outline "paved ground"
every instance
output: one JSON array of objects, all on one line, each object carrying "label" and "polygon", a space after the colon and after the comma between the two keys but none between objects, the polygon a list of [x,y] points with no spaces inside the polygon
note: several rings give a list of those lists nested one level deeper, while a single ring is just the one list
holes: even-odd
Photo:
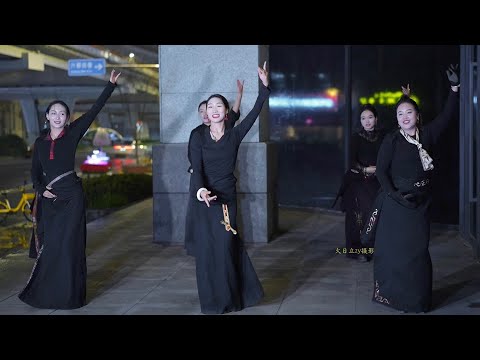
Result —
[{"label": "paved ground", "polygon": [[[19,251],[0,259],[0,314],[58,315],[67,314],[140,315],[155,314],[199,315],[200,311],[195,276],[195,263],[193,258],[186,255],[182,246],[163,246],[152,242],[152,200],[148,199],[88,224],[87,260],[88,264],[88,303],[84,308],[73,310],[43,310],[30,307],[18,300],[17,295],[26,282],[34,261],[28,258],[26,249]],[[280,213],[281,233],[270,243],[248,248],[267,295],[260,305],[232,314],[244,315],[399,315],[397,312],[371,302],[373,263],[360,263],[336,254],[335,250],[343,246],[344,233],[342,213],[289,208],[281,208]],[[431,252],[434,270],[434,297],[435,309],[427,315],[480,315],[480,263],[473,258],[471,249],[459,236],[457,230],[434,228],[432,232]]]}]

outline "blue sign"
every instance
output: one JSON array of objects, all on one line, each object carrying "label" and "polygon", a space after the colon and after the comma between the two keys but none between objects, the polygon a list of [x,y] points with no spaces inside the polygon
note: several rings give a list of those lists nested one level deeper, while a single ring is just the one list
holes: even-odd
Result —
[{"label": "blue sign", "polygon": [[103,58],[99,58],[95,59],[72,59],[68,60],[68,76],[84,76],[101,75],[105,75],[106,71],[106,60]]}]

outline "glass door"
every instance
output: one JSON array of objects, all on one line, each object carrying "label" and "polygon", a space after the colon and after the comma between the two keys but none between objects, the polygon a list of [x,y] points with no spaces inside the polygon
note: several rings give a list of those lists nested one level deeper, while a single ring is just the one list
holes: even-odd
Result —
[{"label": "glass door", "polygon": [[480,115],[478,109],[478,89],[480,89],[480,78],[478,75],[477,61],[480,50],[480,46],[472,45],[461,46],[461,81],[460,104],[460,180],[460,231],[465,240],[471,244],[476,257],[480,259],[480,203],[478,200],[478,196],[480,189],[480,158],[479,154],[480,149],[478,141],[480,138],[480,127],[478,121]]}]

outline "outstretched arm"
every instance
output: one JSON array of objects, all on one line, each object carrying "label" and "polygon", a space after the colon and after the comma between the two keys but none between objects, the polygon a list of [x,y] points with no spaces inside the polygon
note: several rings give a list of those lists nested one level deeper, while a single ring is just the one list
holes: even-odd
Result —
[{"label": "outstretched arm", "polygon": [[112,70],[109,81],[106,85],[103,91],[96,101],[90,109],[71,124],[70,129],[78,138],[78,141],[88,129],[109,98],[113,92],[117,84],[117,80],[121,73],[120,72],[116,73],[115,70]]},{"label": "outstretched arm", "polygon": [[263,67],[263,68],[258,67],[258,74],[262,84],[260,88],[259,94],[253,108],[247,115],[239,125],[234,128],[234,133],[238,144],[241,142],[253,125],[259,115],[265,101],[269,96],[271,89],[267,86],[269,85],[268,74],[266,67],[266,60]]},{"label": "outstretched arm", "polygon": [[448,98],[442,112],[434,118],[435,119],[424,127],[430,135],[433,142],[436,142],[440,136],[447,127],[449,123],[455,116],[458,112],[459,98],[459,87],[460,87],[458,71],[458,66],[450,65],[446,72],[450,83],[450,89]]},{"label": "outstretched arm", "polygon": [[238,90],[236,99],[234,104],[231,110],[228,115],[228,120],[225,121],[225,127],[226,129],[230,129],[234,127],[240,116],[240,106],[243,95],[243,91],[244,81],[241,81],[237,79],[237,86]]},{"label": "outstretched arm", "polygon": [[232,110],[236,112],[237,113],[239,113],[241,101],[243,96],[243,91],[244,81],[241,81],[237,79],[237,88],[238,90],[236,99],[234,104],[232,108]]}]

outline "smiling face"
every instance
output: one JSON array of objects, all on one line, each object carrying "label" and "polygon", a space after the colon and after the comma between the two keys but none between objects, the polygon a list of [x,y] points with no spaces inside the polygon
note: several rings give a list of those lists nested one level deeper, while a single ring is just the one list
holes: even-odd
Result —
[{"label": "smiling face", "polygon": [[218,123],[223,121],[228,111],[222,99],[218,97],[211,97],[208,101],[207,106],[207,110],[208,120],[212,123]]},{"label": "smiling face", "polygon": [[69,113],[66,107],[59,103],[54,103],[56,104],[51,105],[47,113],[46,112],[46,117],[50,124],[50,127],[53,128],[61,129],[65,127],[66,122],[67,122],[69,117]]},{"label": "smiling face", "polygon": [[413,104],[406,102],[400,104],[397,108],[397,120],[400,127],[401,128],[408,133],[413,131],[417,124],[418,118],[418,114]]}]

